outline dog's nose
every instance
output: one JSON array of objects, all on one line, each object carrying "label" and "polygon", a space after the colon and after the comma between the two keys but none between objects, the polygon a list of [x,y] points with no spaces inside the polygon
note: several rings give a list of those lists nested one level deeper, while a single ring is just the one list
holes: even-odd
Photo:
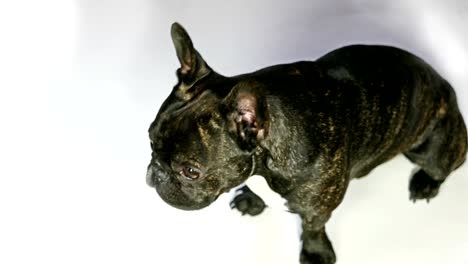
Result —
[{"label": "dog's nose", "polygon": [[155,187],[157,183],[160,183],[165,182],[169,180],[169,175],[162,169],[161,168],[159,163],[151,163],[148,167],[146,177],[146,181],[149,186],[154,187]]},{"label": "dog's nose", "polygon": [[146,179],[146,183],[151,187],[155,187],[155,178],[154,180],[155,172],[153,166],[150,164],[147,169]]}]

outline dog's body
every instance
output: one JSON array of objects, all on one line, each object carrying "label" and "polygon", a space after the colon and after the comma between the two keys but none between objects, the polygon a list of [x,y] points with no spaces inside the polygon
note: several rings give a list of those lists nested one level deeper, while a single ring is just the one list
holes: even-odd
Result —
[{"label": "dog's body", "polygon": [[[412,200],[433,198],[448,175],[464,162],[467,149],[467,136],[465,124],[458,108],[455,94],[451,86],[426,63],[410,53],[391,47],[358,45],[345,47],[331,52],[314,62],[300,62],[270,67],[253,73],[232,77],[224,77],[211,70],[195,49],[185,30],[177,24],[173,24],[172,35],[181,67],[178,71],[179,82],[161,108],[149,131],[154,155],[147,173],[147,183],[155,187],[162,198],[171,205],[184,209],[197,209],[207,206],[221,194],[238,185],[254,174],[264,176],[272,189],[286,199],[289,210],[301,216],[303,229],[301,263],[335,263],[335,256],[324,227],[332,212],[340,204],[350,179],[367,175],[373,168],[401,153],[420,167],[410,181],[410,196]],[[239,196],[235,198],[232,205],[243,212],[254,215],[260,213],[264,207],[262,200],[245,187]]]}]

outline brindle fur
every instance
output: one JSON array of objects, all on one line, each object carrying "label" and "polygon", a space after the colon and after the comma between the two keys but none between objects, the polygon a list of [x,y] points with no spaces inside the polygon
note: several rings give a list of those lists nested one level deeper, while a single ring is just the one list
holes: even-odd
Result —
[{"label": "brindle fur", "polygon": [[[464,122],[458,108],[455,94],[450,85],[425,62],[412,54],[395,47],[355,45],[337,49],[314,61],[305,61],[274,66],[251,73],[232,77],[225,77],[213,71],[196,51],[186,31],[176,23],[172,26],[172,35],[181,67],[178,71],[179,82],[164,103],[149,130],[153,152],[147,175],[148,184],[155,187],[162,199],[176,207],[189,210],[206,207],[221,194],[242,183],[251,175],[263,175],[272,189],[284,197],[291,212],[298,213],[302,217],[303,242],[300,263],[334,263],[336,259],[332,246],[325,232],[325,224],[342,199],[350,180],[367,175],[376,166],[402,153],[421,168],[413,175],[409,186],[411,200],[434,198],[446,177],[464,162],[467,150],[467,134]],[[265,207],[262,200],[245,187],[231,205],[244,213],[257,214]],[[204,174],[198,180],[189,179],[180,173],[184,165],[197,168]]]}]

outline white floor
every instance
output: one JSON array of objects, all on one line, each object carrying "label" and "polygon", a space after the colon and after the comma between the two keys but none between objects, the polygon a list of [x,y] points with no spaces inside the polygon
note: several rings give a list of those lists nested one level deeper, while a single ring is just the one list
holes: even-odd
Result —
[{"label": "white floor", "polygon": [[[336,1],[181,1],[119,0],[107,1],[23,0],[0,4],[0,76],[0,263],[240,263],[247,264],[270,263],[297,263],[300,244],[297,217],[282,210],[275,198],[265,197],[270,206],[259,218],[242,216],[228,207],[232,194],[226,194],[208,208],[193,212],[178,211],[163,203],[154,191],[145,184],[146,167],[150,157],[147,129],[158,109],[176,81],[174,73],[178,64],[169,34],[170,23],[178,21],[186,27],[199,51],[213,68],[226,75],[238,74],[274,64],[316,58],[334,48],[351,43],[374,43],[396,45],[416,53],[432,64],[456,89],[462,111],[468,120],[468,36],[465,32],[468,24],[468,5],[463,1],[372,1],[368,0]],[[364,178],[352,182],[344,201],[335,212],[327,227],[340,263],[381,264],[389,263],[468,264],[468,164],[453,173],[443,186],[440,195],[429,203],[409,201],[408,182],[413,166],[401,156]]]}]

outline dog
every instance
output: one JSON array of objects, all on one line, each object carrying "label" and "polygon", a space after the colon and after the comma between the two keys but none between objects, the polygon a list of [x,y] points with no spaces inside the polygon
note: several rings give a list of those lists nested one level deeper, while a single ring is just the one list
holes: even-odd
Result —
[{"label": "dog", "polygon": [[[155,188],[160,197],[171,206],[186,210],[200,209],[209,205],[220,195],[241,184],[251,175],[260,175],[265,178],[270,188],[286,200],[289,211],[299,215],[302,222],[302,247],[299,259],[301,263],[336,263],[336,256],[325,231],[325,225],[333,210],[340,204],[351,179],[363,177],[377,166],[402,153],[419,168],[409,181],[410,199],[414,201],[434,198],[448,175],[464,163],[467,151],[467,135],[466,126],[458,108],[455,91],[431,66],[416,56],[398,48],[386,46],[352,45],[334,50],[314,61],[302,61],[268,67],[251,73],[228,77],[216,73],[205,61],[195,48],[186,30],[175,22],[170,30],[180,67],[177,71],[178,82],[162,105],[149,130],[152,154],[146,178],[147,184]],[[244,214],[257,215],[263,211],[265,203],[245,185],[230,204]]]}]

